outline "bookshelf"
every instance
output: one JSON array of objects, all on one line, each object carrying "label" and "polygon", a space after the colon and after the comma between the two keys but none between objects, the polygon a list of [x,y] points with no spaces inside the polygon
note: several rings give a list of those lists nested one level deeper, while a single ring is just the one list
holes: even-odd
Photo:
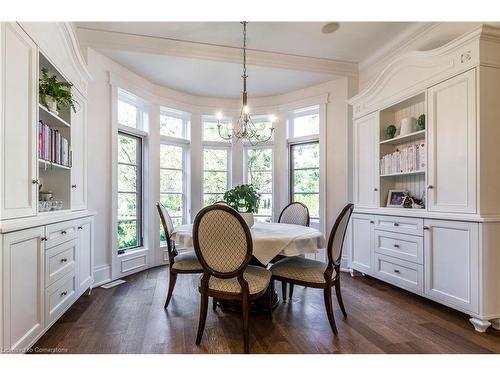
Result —
[{"label": "bookshelf", "polygon": [[[389,190],[408,190],[413,197],[425,199],[426,189],[426,129],[420,130],[416,124],[416,120],[421,115],[426,113],[426,93],[422,92],[384,109],[379,112],[379,177],[380,195],[379,200],[381,208],[386,206]],[[408,117],[413,117],[415,121],[414,131],[400,136],[401,120]],[[395,125],[397,129],[395,137],[387,139],[387,129],[388,125]]]},{"label": "bookshelf", "polygon": [[[38,174],[40,182],[39,191],[48,192],[52,192],[54,201],[62,201],[62,209],[42,213],[46,214],[50,214],[54,212],[59,212],[71,209],[71,167],[72,163],[71,142],[71,112],[70,108],[59,108],[57,113],[52,112],[39,102],[38,105],[38,140],[37,144],[38,166]],[[42,77],[42,68],[47,68],[49,75],[55,75],[60,80],[66,80],[63,76],[53,64],[40,52],[39,57],[39,76]]]}]

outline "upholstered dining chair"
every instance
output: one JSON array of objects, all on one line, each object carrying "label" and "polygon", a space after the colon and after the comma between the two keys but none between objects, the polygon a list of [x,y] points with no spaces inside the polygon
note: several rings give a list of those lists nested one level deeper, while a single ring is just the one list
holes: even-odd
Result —
[{"label": "upholstered dining chair", "polygon": [[325,263],[301,257],[290,257],[279,261],[271,266],[270,270],[273,274],[273,279],[313,288],[318,288],[323,289],[325,306],[328,318],[331,328],[335,335],[338,335],[333,313],[331,289],[334,285],[338,302],[341,310],[345,318],[348,318],[342,298],[340,284],[340,265],[342,254],[342,249],[346,231],[353,208],[353,204],[348,204],[343,209],[337,218],[329,236],[327,247],[327,251],[328,263]]},{"label": "upholstered dining chair", "polygon": [[203,269],[196,256],[195,252],[192,250],[179,253],[176,248],[175,243],[172,239],[172,234],[174,227],[172,220],[165,207],[158,201],[156,204],[164,232],[166,237],[169,262],[169,284],[167,298],[164,306],[165,310],[168,306],[171,299],[176,282],[177,274],[187,274],[202,273]]},{"label": "upholstered dining chair", "polygon": [[193,240],[195,252],[203,268],[203,274],[200,280],[199,289],[201,296],[200,313],[196,344],[200,344],[202,338],[206,320],[209,296],[218,300],[242,301],[242,309],[244,352],[249,354],[249,330],[248,325],[249,301],[262,297],[267,293],[267,301],[270,312],[272,312],[270,280],[272,275],[270,271],[263,267],[249,265],[252,256],[253,246],[250,230],[242,217],[230,207],[222,205],[211,205],[201,210],[195,218],[193,230]]},{"label": "upholstered dining chair", "polygon": [[[308,207],[304,204],[300,202],[293,202],[284,207],[278,219],[278,223],[292,224],[306,226],[310,226],[310,219]],[[282,289],[283,302],[287,301],[286,300],[287,285],[286,281],[281,283]],[[293,284],[290,284],[289,298],[292,299],[294,286]]]}]

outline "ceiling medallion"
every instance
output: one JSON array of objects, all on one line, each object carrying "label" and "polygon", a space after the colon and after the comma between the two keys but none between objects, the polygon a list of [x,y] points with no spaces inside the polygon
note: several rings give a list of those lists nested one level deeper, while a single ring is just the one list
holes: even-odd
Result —
[{"label": "ceiling medallion", "polygon": [[240,22],[243,26],[243,72],[242,76],[243,81],[242,106],[239,118],[236,127],[226,126],[225,131],[222,131],[222,125],[221,121],[223,116],[221,112],[217,112],[217,124],[219,136],[223,139],[232,143],[234,142],[238,142],[240,139],[253,145],[256,145],[261,142],[269,141],[272,137],[274,130],[273,124],[276,120],[275,116],[271,116],[270,120],[271,126],[268,130],[259,128],[255,126],[252,120],[247,102],[248,97],[247,90],[247,80],[248,76],[246,73],[246,30],[248,21]]}]

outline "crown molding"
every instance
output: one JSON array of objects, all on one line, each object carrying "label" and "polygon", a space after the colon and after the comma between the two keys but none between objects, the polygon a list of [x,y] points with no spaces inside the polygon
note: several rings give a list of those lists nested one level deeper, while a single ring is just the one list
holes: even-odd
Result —
[{"label": "crown molding", "polygon": [[[77,33],[80,44],[85,48],[120,50],[127,51],[209,60],[240,64],[242,59],[241,48],[194,42],[183,41],[172,39],[106,31],[84,28],[78,28]],[[327,59],[248,49],[247,54],[247,63],[250,65],[331,74],[337,76],[358,76],[358,63]]]}]

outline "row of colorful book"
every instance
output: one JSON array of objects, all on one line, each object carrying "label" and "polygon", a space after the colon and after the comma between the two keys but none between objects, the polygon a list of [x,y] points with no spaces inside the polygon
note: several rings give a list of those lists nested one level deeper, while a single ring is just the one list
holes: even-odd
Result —
[{"label": "row of colorful book", "polygon": [[387,174],[403,173],[424,170],[426,165],[426,152],[425,141],[418,144],[413,144],[404,148],[398,149],[393,153],[384,156],[380,161],[380,174],[384,175]]},{"label": "row of colorful book", "polygon": [[41,121],[40,120],[38,126],[39,148],[39,159],[45,160],[54,163],[69,167],[71,167],[71,154],[70,145],[67,139],[63,137],[58,129],[52,129]]}]

